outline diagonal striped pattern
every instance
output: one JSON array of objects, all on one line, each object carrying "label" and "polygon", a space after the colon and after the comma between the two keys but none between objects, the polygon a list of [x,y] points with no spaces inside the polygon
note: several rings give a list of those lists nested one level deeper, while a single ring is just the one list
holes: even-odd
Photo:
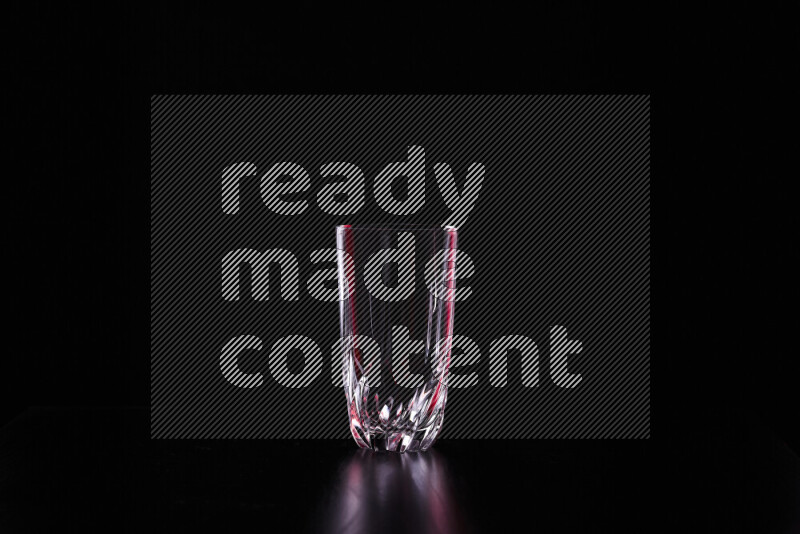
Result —
[{"label": "diagonal striped pattern", "polygon": [[393,379],[396,384],[406,388],[415,388],[423,385],[424,377],[422,374],[412,373],[410,366],[411,356],[417,354],[422,354],[425,348],[423,340],[412,339],[409,330],[403,326],[392,326],[391,341],[392,352],[391,356],[392,362]]},{"label": "diagonal striped pattern", "polygon": [[[459,264],[459,289],[472,290],[456,303],[454,360],[442,438],[649,438],[650,432],[650,98],[646,96],[154,96],[151,100],[151,436],[158,438],[348,438],[346,399],[333,352],[338,345],[339,305],[335,277],[335,224],[387,222],[451,224],[459,226],[459,247],[473,263],[472,273],[464,278]],[[418,267],[418,287],[424,288],[424,265]]]},{"label": "diagonal striped pattern", "polygon": [[251,249],[239,249],[227,253],[222,261],[222,296],[224,300],[233,301],[240,300],[240,269],[244,263],[250,266],[250,274],[252,282],[252,297],[256,300],[265,300],[269,298],[269,265],[277,262],[281,267],[280,290],[281,297],[285,300],[299,300],[299,287],[298,264],[296,257],[289,251],[278,249],[274,249],[262,252]]},{"label": "diagonal striped pattern", "polygon": [[[301,388],[309,386],[321,374],[323,365],[322,353],[319,347],[313,340],[300,335],[293,335],[278,339],[273,346],[269,358],[269,366],[270,374],[279,385],[288,388]],[[304,363],[302,373],[293,373],[288,366],[288,353],[292,350],[300,350]]]},{"label": "diagonal striped pattern", "polygon": [[[408,157],[406,162],[397,162],[386,166],[375,178],[374,191],[375,200],[380,208],[393,215],[407,215],[415,213],[425,202],[425,155],[424,148],[419,146],[409,146],[408,151]],[[392,193],[391,184],[400,175],[406,176],[408,181],[407,190],[407,198],[399,201]]]},{"label": "diagonal striped pattern", "polygon": [[[457,369],[463,366],[472,366],[478,363],[480,359],[480,348],[475,341],[466,336],[460,335],[454,335],[451,341],[451,360],[450,365],[453,370]],[[450,375],[447,382],[448,388],[465,388],[478,385],[480,379],[476,371],[458,375]]]},{"label": "diagonal striped pattern", "polygon": [[490,384],[494,387],[504,388],[509,387],[508,374],[508,368],[509,352],[513,350],[518,353],[520,364],[522,385],[528,387],[539,386],[539,350],[534,340],[522,335],[507,335],[495,340],[490,343],[489,355],[490,365]]},{"label": "diagonal striped pattern", "polygon": [[[415,264],[414,239],[412,233],[399,233],[397,248],[384,248],[372,255],[364,267],[365,272],[364,277],[367,288],[371,296],[384,301],[401,301],[408,300],[415,290],[415,274],[413,268]],[[388,287],[383,281],[381,272],[386,262],[395,262],[399,267],[398,284],[394,287]]]}]

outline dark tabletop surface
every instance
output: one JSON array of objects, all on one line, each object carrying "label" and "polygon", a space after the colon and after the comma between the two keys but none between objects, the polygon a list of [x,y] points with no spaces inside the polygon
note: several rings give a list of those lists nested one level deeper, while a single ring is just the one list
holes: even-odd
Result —
[{"label": "dark tabletop surface", "polygon": [[269,532],[501,532],[509,530],[559,532],[612,532],[691,531],[791,532],[799,525],[800,461],[788,447],[752,422],[743,425],[732,434],[683,441],[501,441],[441,440],[429,453],[398,455],[359,451],[351,441],[312,440],[306,441],[155,441],[148,438],[148,412],[140,409],[32,409],[0,431],[0,490],[3,532],[101,531],[106,532],[214,532],[254,528]]}]

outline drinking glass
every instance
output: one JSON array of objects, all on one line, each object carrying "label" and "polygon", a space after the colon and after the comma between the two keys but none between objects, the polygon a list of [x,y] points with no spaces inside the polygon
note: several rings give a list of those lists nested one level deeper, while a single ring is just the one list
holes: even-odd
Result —
[{"label": "drinking glass", "polygon": [[447,379],[451,356],[454,306],[457,229],[453,227],[402,225],[343,225],[337,227],[337,257],[340,298],[340,357],[351,433],[359,447],[398,452],[425,451],[432,445],[442,426],[447,395]]}]

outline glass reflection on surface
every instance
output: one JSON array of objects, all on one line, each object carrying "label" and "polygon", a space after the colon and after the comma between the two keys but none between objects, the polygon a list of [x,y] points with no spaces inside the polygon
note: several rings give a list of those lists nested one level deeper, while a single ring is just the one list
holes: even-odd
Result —
[{"label": "glass reflection on surface", "polygon": [[371,533],[378,532],[431,532],[444,533],[469,531],[468,524],[454,489],[445,457],[433,450],[422,453],[392,454],[361,450],[355,452],[344,462],[334,482],[331,495],[320,528],[325,532]]}]

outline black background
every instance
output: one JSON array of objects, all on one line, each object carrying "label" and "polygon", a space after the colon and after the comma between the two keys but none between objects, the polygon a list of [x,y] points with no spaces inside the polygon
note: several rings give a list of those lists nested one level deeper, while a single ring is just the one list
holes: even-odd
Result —
[{"label": "black background", "polygon": [[[303,4],[295,13],[276,12],[268,4],[249,14],[224,6],[149,10],[34,6],[12,8],[8,19],[18,31],[7,48],[5,127],[11,138],[5,184],[6,346],[2,378],[4,421],[16,420],[5,436],[3,510],[12,525],[63,520],[94,528],[111,520],[119,531],[141,523],[175,527],[237,525],[246,519],[312,528],[319,517],[307,503],[336,488],[325,484],[337,461],[351,453],[319,442],[183,443],[146,441],[149,397],[148,296],[148,101],[153,93],[652,93],[654,302],[652,440],[636,442],[453,442],[436,445],[452,463],[475,529],[512,526],[519,519],[542,529],[652,530],[680,526],[690,530],[786,531],[798,507],[798,440],[796,376],[788,368],[795,355],[797,226],[794,159],[797,140],[791,72],[796,71],[797,37],[786,9],[729,4],[724,9],[660,14],[565,6],[558,2],[520,12],[469,12],[465,4],[437,11],[401,5],[382,15],[368,10],[338,18]],[[27,436],[35,445],[9,449],[13,429],[35,428]],[[571,477],[544,460],[550,450],[573,468]],[[255,511],[241,507],[254,495],[267,507]],[[22,413],[30,406],[58,407],[48,410]]]}]

